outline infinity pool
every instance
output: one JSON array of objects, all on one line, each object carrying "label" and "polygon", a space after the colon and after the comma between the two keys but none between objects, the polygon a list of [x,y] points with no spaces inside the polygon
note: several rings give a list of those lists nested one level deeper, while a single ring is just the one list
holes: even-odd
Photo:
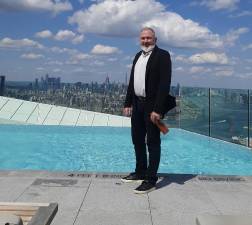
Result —
[{"label": "infinity pool", "polygon": [[[19,170],[28,169],[33,170],[66,171],[125,172],[133,171],[135,162],[133,147],[131,143],[130,128],[100,127],[37,126],[5,125],[0,125],[0,170]],[[210,138],[183,130],[173,128],[166,136],[162,136],[162,153],[159,172],[164,173],[193,174],[230,175],[252,175],[252,151],[245,147],[233,144]]]}]

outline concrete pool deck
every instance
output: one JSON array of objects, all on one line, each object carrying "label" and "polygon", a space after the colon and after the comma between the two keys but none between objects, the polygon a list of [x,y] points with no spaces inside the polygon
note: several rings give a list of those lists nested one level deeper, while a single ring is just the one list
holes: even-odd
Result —
[{"label": "concrete pool deck", "polygon": [[56,202],[60,205],[58,211],[51,225],[195,225],[196,216],[203,214],[208,214],[219,215],[223,214],[242,215],[252,215],[252,177],[224,176],[203,176],[187,175],[161,174],[157,185],[158,189],[146,195],[138,195],[133,193],[133,189],[139,184],[135,183],[125,184],[120,181],[120,177],[125,174],[66,172],[30,171],[0,171],[0,202]]}]

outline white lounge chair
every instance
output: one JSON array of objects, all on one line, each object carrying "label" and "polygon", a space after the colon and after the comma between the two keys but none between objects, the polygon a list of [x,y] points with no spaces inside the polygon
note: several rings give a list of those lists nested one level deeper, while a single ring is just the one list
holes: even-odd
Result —
[{"label": "white lounge chair", "polygon": [[16,202],[0,202],[0,218],[2,213],[2,220],[6,219],[12,221],[12,223],[9,221],[2,221],[2,224],[0,222],[0,225],[4,224],[8,223],[17,225],[47,225],[51,224],[51,222],[56,214],[58,209],[58,204],[56,203],[36,203]]}]

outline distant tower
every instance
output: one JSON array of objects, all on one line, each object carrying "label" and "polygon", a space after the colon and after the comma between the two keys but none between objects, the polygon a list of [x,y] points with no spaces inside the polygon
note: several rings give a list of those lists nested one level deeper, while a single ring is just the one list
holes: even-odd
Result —
[{"label": "distant tower", "polygon": [[109,77],[107,74],[105,81],[105,85],[109,85],[110,84]]},{"label": "distant tower", "polygon": [[106,90],[108,89],[110,84],[109,77],[107,74],[104,84],[105,91]]},{"label": "distant tower", "polygon": [[128,85],[128,75],[126,71],[125,78],[125,85]]},{"label": "distant tower", "polygon": [[5,76],[0,76],[0,96],[4,96],[5,84]]},{"label": "distant tower", "polygon": [[39,82],[37,77],[35,80],[35,90],[38,90],[39,88]]},{"label": "distant tower", "polygon": [[181,91],[180,84],[178,82],[176,89],[176,96],[181,96]]}]

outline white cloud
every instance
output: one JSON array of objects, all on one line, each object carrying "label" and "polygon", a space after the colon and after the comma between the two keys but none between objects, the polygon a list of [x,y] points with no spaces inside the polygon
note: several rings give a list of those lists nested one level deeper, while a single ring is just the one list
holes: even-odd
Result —
[{"label": "white cloud", "polygon": [[7,37],[0,40],[0,48],[37,48],[41,49],[44,48],[43,45],[42,45],[37,42],[26,38],[18,40],[15,40]]},{"label": "white cloud", "polygon": [[65,11],[68,11],[73,9],[71,4],[69,1],[53,0],[21,0],[15,1],[11,0],[1,0],[0,3],[0,7],[2,10],[11,11],[24,11],[22,10],[29,11],[50,11],[54,13],[55,14]]},{"label": "white cloud", "polygon": [[70,58],[67,62],[66,60],[66,64],[75,65],[80,64],[84,61],[91,58],[91,56],[87,54],[79,52],[77,53],[71,54]]},{"label": "white cloud", "polygon": [[[245,73],[239,74],[236,76],[242,79],[249,79],[252,78],[252,72],[248,72],[250,73]],[[247,81],[248,80],[246,80],[246,81]]]},{"label": "white cloud", "polygon": [[239,0],[204,0],[202,1],[201,1],[200,5],[206,6],[207,7],[211,10],[213,11],[222,10],[233,10],[237,8],[237,4],[241,1]]},{"label": "white cloud", "polygon": [[54,38],[59,41],[69,40],[73,40],[71,39],[75,38],[75,33],[69,30],[59,30],[55,36]]},{"label": "white cloud", "polygon": [[202,66],[194,66],[190,68],[189,73],[193,74],[198,73],[206,73],[212,71],[208,68],[206,68]]},{"label": "white cloud", "polygon": [[128,64],[127,63],[126,68],[131,69],[133,64],[131,63],[132,64]]},{"label": "white cloud", "polygon": [[189,62],[190,62],[194,64],[216,64],[225,65],[229,63],[228,57],[227,57],[225,53],[220,53],[208,52],[204,52],[206,53],[195,54],[190,57],[189,58]]},{"label": "white cloud", "polygon": [[78,44],[83,42],[84,38],[84,37],[83,33],[82,35],[77,35],[72,39],[72,43],[74,44]]},{"label": "white cloud", "polygon": [[62,53],[75,54],[79,53],[79,51],[75,49],[66,48],[62,48],[55,46],[53,47],[50,48],[50,49],[53,53],[57,53],[61,54]]},{"label": "white cloud", "polygon": [[59,68],[56,68],[52,70],[54,71],[52,72],[57,73],[61,72],[63,71]]},{"label": "white cloud", "polygon": [[118,58],[108,58],[107,60],[111,62],[119,61],[118,60]]},{"label": "white cloud", "polygon": [[44,30],[40,32],[37,32],[35,35],[35,37],[42,38],[48,38],[52,37],[53,34],[52,33],[50,30]]},{"label": "white cloud", "polygon": [[87,54],[81,53],[77,54],[76,54],[72,56],[73,58],[73,59],[78,60],[81,61],[79,60],[84,60],[89,58],[91,57]]},{"label": "white cloud", "polygon": [[36,70],[38,71],[42,71],[47,70],[43,67],[37,67]]},{"label": "white cloud", "polygon": [[27,53],[23,54],[22,53],[21,58],[28,59],[33,59],[31,60],[36,59],[43,58],[44,56],[40,54],[30,53],[25,54]]},{"label": "white cloud", "polygon": [[84,68],[80,67],[78,67],[74,69],[73,70],[74,73],[84,72],[85,71]]},{"label": "white cloud", "polygon": [[239,39],[240,35],[244,34],[249,32],[249,28],[245,27],[240,27],[242,28],[237,28],[239,29],[229,31],[224,38],[224,41],[226,45],[228,45],[233,46],[236,40]]},{"label": "white cloud", "polygon": [[96,66],[104,66],[105,63],[103,61],[95,60],[92,64]]},{"label": "white cloud", "polygon": [[243,50],[245,50],[252,49],[252,43],[248,45],[244,47],[243,46]]},{"label": "white cloud", "polygon": [[184,19],[179,15],[175,13],[167,12],[165,13],[161,13],[142,25],[147,26],[153,27],[156,31],[159,40],[163,43],[176,47],[200,48],[220,48],[223,44],[221,38],[216,34],[211,33],[209,29],[205,27],[201,26],[197,23],[189,19]]},{"label": "white cloud", "polygon": [[180,62],[188,62],[188,59],[183,55],[179,55],[175,57],[174,60]]},{"label": "white cloud", "polygon": [[181,71],[181,72],[185,71],[183,67],[177,67],[173,70],[175,71],[179,71],[177,72]]},{"label": "white cloud", "polygon": [[52,38],[58,41],[70,41],[74,44],[78,44],[84,41],[84,35],[82,34],[79,35],[70,30],[59,30],[55,35],[49,30],[45,30],[36,33],[35,36],[41,38]]},{"label": "white cloud", "polygon": [[63,65],[63,62],[61,62],[56,60],[54,61],[49,61],[45,64],[50,65]]},{"label": "white cloud", "polygon": [[232,76],[234,73],[234,71],[232,70],[220,70],[218,72],[217,70],[214,74],[217,76],[226,77]]},{"label": "white cloud", "polygon": [[217,48],[222,47],[223,43],[219,35],[213,33],[206,27],[200,25],[192,20],[183,18],[179,15],[175,13],[166,11],[165,6],[154,0],[129,1],[121,0],[106,0],[92,5],[87,9],[75,12],[72,17],[69,18],[69,23],[73,24],[77,23],[79,32],[95,33],[100,35],[113,36],[134,37],[138,36],[140,28],[144,26],[152,26],[157,32],[158,39],[163,43],[171,46],[180,47],[207,48]]},{"label": "white cloud", "polygon": [[118,53],[119,51],[119,49],[115,47],[100,45],[101,44],[96,44],[98,45],[95,45],[91,51],[91,53],[96,54],[111,54]]},{"label": "white cloud", "polygon": [[[82,11],[76,12],[69,20],[70,23],[77,23],[79,27],[79,31],[84,32],[96,33],[105,35],[124,36],[135,36],[136,33],[138,33],[140,27],[143,22],[149,19],[151,14],[156,14],[164,10],[164,6],[158,2],[151,0],[132,1],[118,0],[106,0],[96,4],[92,4],[89,8]],[[99,23],[96,22],[99,21]]]},{"label": "white cloud", "polygon": [[230,15],[231,18],[237,18],[247,16],[252,16],[252,11],[249,11],[245,10],[241,12],[234,15]]}]

